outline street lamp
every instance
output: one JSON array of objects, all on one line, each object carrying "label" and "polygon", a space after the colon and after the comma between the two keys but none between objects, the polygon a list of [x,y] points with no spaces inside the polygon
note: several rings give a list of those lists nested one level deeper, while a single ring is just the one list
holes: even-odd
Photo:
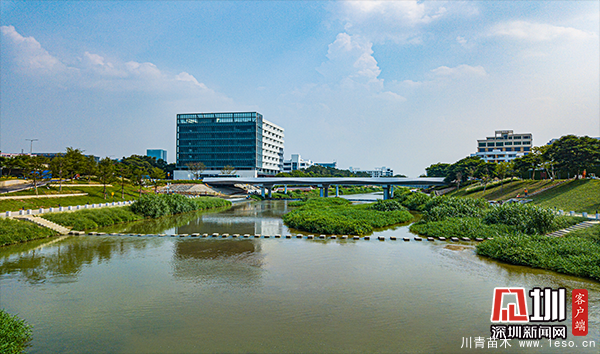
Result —
[{"label": "street lamp", "polygon": [[32,153],[32,146],[34,141],[38,141],[38,139],[25,139],[26,141],[30,141],[30,156]]}]

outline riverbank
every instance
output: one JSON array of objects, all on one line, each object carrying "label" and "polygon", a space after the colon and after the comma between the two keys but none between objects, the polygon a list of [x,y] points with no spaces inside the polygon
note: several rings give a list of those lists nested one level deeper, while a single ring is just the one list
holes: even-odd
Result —
[{"label": "riverbank", "polygon": [[293,202],[289,204],[299,208],[284,215],[282,220],[290,227],[304,231],[322,234],[351,235],[364,235],[370,233],[375,229],[407,222],[413,220],[413,215],[393,200],[387,201],[382,201],[372,204],[352,205],[350,201],[339,198],[312,198],[305,201]]},{"label": "riverbank", "polygon": [[[600,226],[570,233],[563,237],[550,237],[545,234],[576,224],[588,219],[579,217],[558,216],[551,210],[527,204],[508,204],[492,207],[482,199],[447,197],[416,197],[405,194],[398,197],[406,205],[411,204],[413,209],[424,211],[422,220],[410,226],[410,231],[428,237],[453,237],[474,239],[481,238],[493,238],[476,246],[476,254],[512,264],[522,265],[556,271],[566,274],[589,278],[600,281],[600,234]],[[412,200],[422,200],[424,203],[408,203]]]},{"label": "riverbank", "polygon": [[23,353],[28,346],[32,338],[32,332],[31,328],[24,320],[9,314],[4,309],[0,309],[0,353],[11,354],[16,354]]},{"label": "riverbank", "polygon": [[[152,195],[144,196],[132,205],[117,208],[95,209],[87,209],[69,212],[63,212],[47,214],[41,214],[42,218],[71,229],[81,231],[149,218],[153,219],[168,215],[180,214],[195,211],[219,208],[231,206],[231,202],[220,198],[206,197],[190,198],[175,194],[171,195]],[[56,235],[57,233],[51,230],[43,228],[23,220],[5,219],[0,219],[0,246],[8,245]]]}]

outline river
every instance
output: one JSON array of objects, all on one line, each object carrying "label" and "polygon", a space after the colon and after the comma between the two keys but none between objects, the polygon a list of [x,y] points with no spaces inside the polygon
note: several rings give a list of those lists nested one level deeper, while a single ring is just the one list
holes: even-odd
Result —
[{"label": "river", "polygon": [[[566,348],[549,348],[547,340],[541,340],[542,349],[520,348],[517,340],[512,340],[510,348],[474,349],[476,337],[485,338],[485,346],[489,345],[492,300],[494,287],[565,287],[568,295],[567,331],[569,340],[579,347],[567,351],[581,353],[599,353],[600,283],[541,270],[503,264],[476,256],[473,243],[460,243],[460,247],[450,247],[448,242],[390,241],[389,236],[411,236],[406,224],[375,232],[372,236],[385,236],[387,241],[319,240],[274,238],[214,239],[144,236],[76,236],[55,238],[0,248],[0,306],[28,321],[33,327],[32,353],[291,353],[372,353],[437,352],[464,353],[469,351],[563,353]],[[284,235],[298,232],[287,229],[279,217],[289,209],[285,201],[242,203],[226,210],[184,215],[111,227],[104,232],[188,234],[197,233]],[[590,331],[587,337],[572,337],[571,332],[571,289],[589,290]],[[596,348],[583,348],[584,341],[594,341]],[[472,349],[463,348],[471,341]]]}]

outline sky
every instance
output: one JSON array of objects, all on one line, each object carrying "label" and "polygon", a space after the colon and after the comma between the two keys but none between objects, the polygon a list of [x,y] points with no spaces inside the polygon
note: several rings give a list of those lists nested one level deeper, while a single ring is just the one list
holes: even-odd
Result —
[{"label": "sky", "polygon": [[339,168],[372,169],[383,165],[412,178],[423,174],[429,165],[440,162],[452,163],[475,152],[478,140],[493,135],[495,130],[512,130],[516,133],[532,133],[535,147],[566,134],[600,136],[600,1],[352,1],[348,2],[284,1],[0,1],[0,151],[9,152],[60,152],[71,146],[97,156],[115,158],[146,153],[146,149],[167,149],[169,162],[175,162],[177,113],[255,111],[285,129],[285,159],[294,153],[317,162],[337,161]]}]

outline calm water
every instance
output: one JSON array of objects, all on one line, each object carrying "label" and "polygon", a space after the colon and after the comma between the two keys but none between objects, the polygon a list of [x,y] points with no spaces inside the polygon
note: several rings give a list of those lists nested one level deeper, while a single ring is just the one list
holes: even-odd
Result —
[{"label": "calm water", "polygon": [[[476,349],[461,349],[463,337],[489,336],[493,287],[550,287],[585,288],[589,290],[591,328],[586,340],[596,340],[596,349],[581,348],[581,338],[570,336],[570,320],[566,322],[570,339],[580,346],[571,352],[595,353],[599,351],[600,283],[538,270],[500,264],[476,256],[470,243],[461,244],[467,248],[451,250],[446,242],[361,241],[286,239],[209,239],[157,237],[83,236],[58,238],[8,247],[0,249],[0,306],[26,319],[34,328],[33,353],[183,353],[187,352],[278,353],[296,352],[325,353],[469,352]],[[290,233],[279,217],[287,210],[286,201],[244,204],[216,213],[201,213],[110,228],[105,231],[141,233],[244,233],[269,235]],[[516,339],[510,349],[489,349],[493,352],[565,352],[564,348],[548,348],[546,339],[539,350],[519,349]],[[406,225],[374,233],[385,237],[409,235]]]}]

